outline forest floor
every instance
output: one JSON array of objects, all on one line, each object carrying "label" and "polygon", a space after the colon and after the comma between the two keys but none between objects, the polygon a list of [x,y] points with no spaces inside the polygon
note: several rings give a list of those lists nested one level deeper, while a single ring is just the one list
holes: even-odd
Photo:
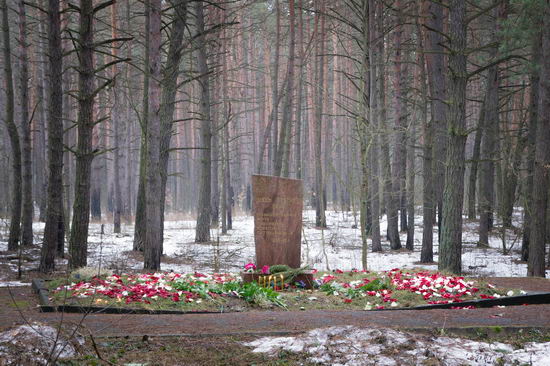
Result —
[{"label": "forest floor", "polygon": [[[221,314],[163,315],[39,313],[38,302],[29,285],[31,278],[41,277],[36,271],[40,246],[25,249],[21,262],[22,280],[17,279],[18,255],[5,251],[6,234],[2,232],[0,241],[0,364],[26,364],[15,356],[25,354],[14,342],[9,348],[3,343],[15,326],[30,324],[36,327],[70,328],[78,324],[80,334],[84,336],[75,353],[64,364],[217,365],[275,365],[338,364],[415,365],[421,362],[427,365],[487,365],[546,365],[550,364],[550,305],[538,305],[462,310],[325,311],[253,311]],[[237,272],[254,257],[252,216],[240,216],[235,218],[233,231],[210,244],[193,244],[194,224],[192,220],[167,221],[162,269],[188,272],[197,270]],[[499,287],[521,289],[528,292],[550,292],[550,280],[524,278],[527,266],[518,259],[522,233],[517,228],[512,230],[495,230],[489,248],[477,248],[476,243],[476,222],[465,222],[463,258],[463,267],[469,276],[477,276]],[[313,213],[308,211],[304,213],[304,225],[302,249],[302,262],[320,270],[360,268],[361,246],[359,229],[354,228],[354,216],[347,213],[328,212],[328,230],[319,230],[313,226]],[[102,235],[100,223],[92,223],[90,237],[90,264],[103,266],[118,271],[139,270],[143,263],[140,255],[131,252],[133,227],[125,224],[122,234],[113,234],[108,223]],[[416,227],[415,251],[390,251],[384,242],[385,253],[369,253],[369,270],[384,270],[419,267],[435,270],[438,264],[418,265],[422,227]],[[35,224],[37,241],[44,226]],[[59,258],[58,267],[61,274],[66,260]],[[502,254],[503,237],[508,251]],[[28,364],[40,364],[35,357]],[[217,239],[218,233],[214,229],[212,236]],[[514,217],[520,222],[521,212]],[[437,243],[434,249],[437,262]]]},{"label": "forest floor", "polygon": [[[164,249],[161,266],[163,271],[186,273],[195,272],[239,272],[246,263],[254,262],[255,253],[252,216],[243,214],[234,217],[232,230],[223,236],[219,229],[211,229],[212,242],[200,244],[194,243],[195,231],[195,221],[189,217],[171,217],[165,222]],[[357,227],[358,218],[350,212],[327,211],[327,229],[322,230],[314,226],[315,211],[304,211],[302,241],[302,264],[321,271],[362,269],[361,258],[362,247],[360,231]],[[503,230],[497,221],[490,237],[489,247],[477,247],[477,221],[464,220],[462,266],[464,275],[475,277],[525,277],[527,272],[527,264],[520,259],[522,211],[518,210],[514,213],[512,229]],[[130,224],[123,224],[121,234],[113,234],[111,221],[105,220],[104,224],[96,222],[90,224],[88,251],[88,265],[94,267],[100,266],[119,273],[143,269],[143,255],[132,251],[134,227]],[[383,252],[368,254],[368,269],[372,271],[386,271],[396,268],[423,268],[429,270],[437,270],[438,250],[438,240],[437,225],[434,229],[434,262],[430,264],[419,264],[422,234],[421,217],[417,216],[415,228],[414,251],[403,250],[391,251],[388,242],[383,234]],[[15,281],[19,262],[16,253],[6,253],[8,222],[0,220],[0,281]],[[40,246],[23,250],[22,270],[26,277],[31,277],[38,264]],[[34,223],[35,241],[38,245],[42,237],[43,223]],[[66,259],[58,259],[57,267],[62,271],[66,263]],[[381,221],[381,227],[385,233],[386,221],[384,216]],[[402,245],[406,240],[406,233],[401,233]],[[550,278],[550,268],[546,274]]]},{"label": "forest floor", "polygon": [[[66,329],[66,333],[77,327],[83,339],[72,357],[72,365],[97,364],[100,357],[114,364],[169,365],[187,364],[196,365],[295,365],[302,364],[417,365],[421,358],[426,365],[489,365],[547,365],[550,358],[550,305],[517,306],[462,310],[427,310],[361,311],[256,311],[216,314],[159,315],[39,313],[37,298],[28,286],[0,288],[0,361],[6,348],[2,341],[5,331],[18,325],[31,325],[40,330],[48,326]],[[492,282],[499,286],[514,286],[530,291],[550,291],[550,281],[544,279],[510,278],[491,278]],[[3,356],[14,356],[23,352],[13,352]]]}]

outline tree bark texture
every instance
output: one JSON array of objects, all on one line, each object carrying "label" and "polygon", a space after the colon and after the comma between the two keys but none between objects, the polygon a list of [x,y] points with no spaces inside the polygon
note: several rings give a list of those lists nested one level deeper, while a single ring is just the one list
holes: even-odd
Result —
[{"label": "tree bark texture", "polygon": [[48,200],[43,242],[39,270],[43,272],[50,272],[55,270],[55,258],[57,246],[64,240],[62,233],[64,229],[62,196],[63,188],[62,175],[63,165],[63,122],[62,118],[63,104],[62,75],[62,64],[63,58],[61,42],[61,28],[59,0],[48,0],[48,64],[49,68],[48,129],[48,163],[49,167],[48,188]]},{"label": "tree bark texture", "polygon": [[170,31],[169,46],[165,67],[163,68],[162,95],[160,110],[161,135],[160,148],[161,200],[161,216],[160,218],[163,232],[164,224],[164,216],[166,201],[166,188],[168,177],[168,166],[170,151],[171,139],[174,131],[173,124],[176,101],[177,84],[180,64],[182,57],[183,38],[187,19],[187,0],[172,0],[171,3],[174,9],[173,20]]},{"label": "tree bark texture", "polygon": [[15,121],[14,110],[14,92],[12,68],[11,55],[10,32],[8,20],[8,6],[6,0],[2,0],[2,22],[4,66],[6,98],[6,110],[5,121],[8,132],[11,147],[12,163],[12,186],[11,207],[10,228],[8,240],[8,251],[16,251],[19,245],[21,230],[22,185],[22,181],[21,148],[19,134]]},{"label": "tree bark texture", "polygon": [[147,130],[146,177],[145,193],[146,223],[147,227],[144,244],[144,270],[160,270],[160,262],[162,251],[162,226],[161,219],[162,205],[160,200],[161,196],[161,163],[160,159],[161,131],[160,109],[161,105],[161,49],[162,45],[161,32],[161,20],[162,0],[150,0],[148,9],[149,15],[149,68],[151,77],[149,83],[148,117]]},{"label": "tree bark texture", "polygon": [[195,242],[206,242],[210,240],[210,220],[211,180],[211,138],[210,93],[206,46],[203,6],[203,1],[197,1],[195,5],[197,34],[196,38],[197,48],[196,54],[198,71],[200,75],[199,79],[200,89],[200,111],[201,119],[200,123],[201,139],[201,168],[198,206],[198,216],[197,220]]},{"label": "tree bark texture", "polygon": [[87,247],[90,210],[91,166],[94,156],[92,145],[92,137],[94,126],[94,101],[95,97],[94,76],[94,23],[93,0],[80,0],[80,23],[78,47],[79,63],[78,69],[79,79],[79,92],[78,103],[79,107],[77,127],[78,135],[76,154],[75,200],[73,207],[73,216],[69,244],[69,268],[73,269],[86,266],[87,262]]},{"label": "tree bark texture", "polygon": [[140,123],[141,131],[139,165],[139,178],[136,205],[136,213],[133,246],[133,251],[143,251],[147,228],[146,225],[146,173],[147,146],[148,142],[147,135],[147,129],[149,114],[149,87],[150,79],[149,64],[150,50],[149,46],[150,40],[150,35],[149,31],[150,27],[150,14],[148,10],[149,4],[149,0],[145,0],[146,11],[145,12],[145,34],[144,57],[143,91],[142,106],[143,109]]},{"label": "tree bark texture", "polygon": [[[433,117],[428,119],[428,79],[426,73],[426,60],[424,39],[427,38],[422,32],[418,18],[416,19],[416,31],[418,40],[417,49],[417,62],[418,62],[421,99],[420,104],[423,139],[422,158],[423,185],[422,190],[422,213],[423,217],[422,222],[423,226],[422,233],[422,241],[420,263],[429,263],[433,262],[433,223],[435,206],[434,193],[433,170],[433,142],[434,136]],[[427,5],[425,1],[421,1],[421,13],[425,14]]]},{"label": "tree bark texture", "polygon": [[32,225],[34,213],[32,182],[33,182],[31,127],[32,120],[29,117],[29,91],[28,48],[27,33],[26,12],[25,5],[23,0],[18,0],[19,20],[20,68],[21,127],[22,143],[22,198],[23,202],[21,226],[22,231],[21,242],[22,246],[29,246],[33,244],[33,234]]},{"label": "tree bark texture", "polygon": [[477,181],[479,163],[481,152],[481,142],[483,133],[485,117],[485,99],[481,106],[480,111],[477,127],[475,132],[474,141],[473,151],[470,164],[470,170],[468,190],[468,218],[473,221],[476,217],[476,199]]},{"label": "tree bark texture", "polygon": [[542,55],[540,69],[538,117],[534,168],[533,187],[533,213],[531,219],[528,267],[528,276],[545,277],[545,251],[547,223],[546,219],[548,212],[548,197],[550,185],[549,181],[550,167],[550,3],[547,1],[544,5],[544,9],[542,33]]},{"label": "tree bark texture", "polygon": [[[539,68],[536,66],[532,68],[530,75],[530,82],[531,86],[530,91],[529,124],[529,129],[527,139],[526,170],[526,181],[524,184],[524,201],[523,205],[524,211],[524,221],[521,254],[521,259],[527,262],[529,251],[530,235],[533,210],[533,184],[535,153],[537,131],[539,96],[540,81]],[[532,57],[534,66],[540,64],[542,55],[541,50],[541,32],[537,32],[532,42]]]},{"label": "tree bark texture", "polygon": [[[498,90],[500,83],[498,64],[489,68],[487,78],[487,91],[485,99],[485,120],[483,124],[483,134],[481,150],[481,172],[480,177],[479,210],[480,217],[479,226],[479,240],[478,245],[484,246],[488,246],[489,242],[489,232],[492,228],[493,224],[494,198],[494,184],[495,162],[499,120],[499,97]],[[492,41],[497,43],[497,36],[496,11],[493,11],[491,18],[493,36]],[[498,57],[497,46],[491,48],[490,52],[491,60],[495,60]]]},{"label": "tree bark texture", "polygon": [[459,0],[451,0],[449,4],[450,26],[449,32],[451,53],[449,57],[449,98],[450,102],[447,119],[448,139],[443,205],[442,228],[439,250],[439,259],[438,266],[439,270],[455,273],[461,273],[462,227],[462,218],[464,187],[464,177],[465,161],[464,154],[467,135],[465,110],[467,77],[466,60],[466,48],[467,44],[466,31],[466,3]]},{"label": "tree bark texture", "polygon": [[369,76],[369,119],[370,125],[367,144],[370,144],[370,151],[367,151],[367,155],[370,156],[370,166],[372,170],[369,180],[371,208],[372,213],[371,230],[372,252],[382,252],[380,221],[380,164],[379,160],[380,146],[379,131],[382,120],[379,119],[380,113],[379,108],[382,107],[378,104],[381,100],[378,95],[380,94],[378,80],[378,78],[383,78],[383,74],[381,74],[379,65],[380,55],[379,56],[380,49],[376,43],[377,38],[383,31],[381,21],[376,22],[376,12],[378,11],[379,20],[382,16],[380,2],[376,0],[368,0],[368,30],[366,24],[363,32],[368,32]]},{"label": "tree bark texture", "polygon": [[[323,126],[323,98],[324,72],[323,68],[325,57],[324,53],[325,47],[325,15],[320,15],[320,31],[318,35],[318,40],[319,45],[317,59],[317,63],[318,81],[316,89],[315,121],[314,128],[315,142],[314,140],[315,160],[315,196],[316,224],[317,227],[326,227],[325,206],[324,188],[322,160],[322,141],[321,134]],[[324,4],[321,0],[320,10],[322,14],[324,8]]]},{"label": "tree bark texture", "polygon": [[[274,168],[274,175],[288,177],[288,167],[290,139],[292,119],[292,114],[294,95],[295,38],[295,7],[294,0],[289,0],[289,18],[290,26],[289,51],[287,73],[287,82],[283,107],[283,112],[280,131],[279,140]],[[286,169],[283,169],[283,163],[284,163]],[[285,156],[286,154],[286,160],[283,162]]]},{"label": "tree bark texture", "polygon": [[[438,225],[440,226],[441,222],[443,191],[445,176],[445,164],[447,141],[447,124],[446,120],[447,110],[447,91],[451,89],[446,86],[445,67],[445,40],[443,36],[444,32],[444,6],[434,2],[429,2],[427,26],[434,31],[427,32],[428,39],[427,46],[427,75],[430,88],[431,110],[434,132],[434,146],[433,150],[434,156],[433,164],[434,174],[434,193],[436,197],[436,201],[438,216]],[[440,227],[439,235],[440,237],[442,232]]]},{"label": "tree bark texture", "polygon": [[[114,188],[113,226],[113,233],[121,233],[121,217],[123,208],[121,186],[121,159],[122,151],[120,141],[122,139],[121,135],[122,115],[123,110],[121,94],[122,92],[121,83],[116,82],[118,75],[118,64],[112,66],[112,73],[111,78],[115,84],[112,90],[113,105],[111,113],[111,119],[114,131],[113,152],[113,168],[114,172],[113,183]],[[117,3],[111,5],[111,17],[112,39],[116,39],[118,36]],[[116,61],[118,50],[117,46],[114,42],[111,48],[113,62]]]}]

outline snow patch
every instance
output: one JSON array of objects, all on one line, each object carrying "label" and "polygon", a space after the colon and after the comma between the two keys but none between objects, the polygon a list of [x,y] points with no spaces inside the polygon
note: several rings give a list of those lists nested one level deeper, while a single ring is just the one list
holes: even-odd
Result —
[{"label": "snow patch", "polygon": [[14,287],[29,286],[32,284],[18,281],[0,281],[0,287]]},{"label": "snow patch", "polygon": [[[212,243],[195,244],[195,220],[165,221],[164,234],[164,252],[166,261],[163,257],[162,270],[186,273],[197,271],[202,272],[238,272],[246,263],[255,262],[254,227],[253,216],[234,216],[232,230],[226,235],[221,235],[221,229],[211,229]],[[303,215],[302,256],[302,264],[320,270],[342,269],[340,270],[362,269],[362,247],[361,234],[358,225],[359,216],[349,212],[326,211],[328,229],[321,230],[315,227],[315,210],[304,210]],[[511,230],[502,231],[497,226],[491,234],[488,248],[478,248],[477,223],[465,219],[463,229],[463,252],[462,256],[463,270],[468,276],[492,277],[524,277],[527,273],[527,264],[520,261],[521,235]],[[113,224],[105,224],[103,235],[100,223],[91,223],[89,231],[88,256],[88,266],[111,269],[116,272],[124,272],[143,269],[143,261],[132,251],[133,246],[134,225],[122,224],[122,234],[113,234]],[[386,271],[395,268],[409,269],[421,267],[430,270],[437,270],[437,265],[419,264],[422,234],[422,216],[415,216],[415,228],[414,251],[391,251],[385,236],[387,221],[385,215],[380,219],[383,252],[373,253],[369,251],[367,257],[368,269],[374,271]],[[434,261],[438,260],[438,239],[437,226],[434,226]],[[516,227],[522,224],[521,210],[515,210],[513,218],[513,222]],[[40,234],[44,227],[44,223],[33,223],[34,232]],[[0,251],[7,249],[7,242],[0,238]],[[17,263],[8,263],[13,271],[17,270]],[[504,241],[508,254],[501,254]],[[406,234],[401,233],[401,243],[406,242]],[[66,263],[65,259],[59,260],[59,264]],[[546,274],[550,278],[550,269]],[[370,249],[371,243],[369,238],[368,243]]]},{"label": "snow patch", "polygon": [[407,333],[391,329],[374,328],[368,329],[351,326],[315,329],[295,337],[265,337],[243,344],[253,348],[253,352],[260,353],[265,353],[275,356],[281,351],[298,352],[305,352],[309,356],[307,361],[330,365],[381,365],[388,366],[410,364],[422,364],[431,360],[447,366],[458,366],[462,365],[481,366],[492,364],[507,365],[527,364],[535,366],[545,366],[550,364],[550,342],[544,343],[527,343],[523,349],[514,350],[512,346],[497,342],[493,343],[479,342],[456,338],[430,336]]},{"label": "snow patch", "polygon": [[68,358],[73,357],[77,354],[76,347],[84,344],[84,338],[75,332],[68,332],[67,335],[58,333],[57,329],[40,323],[35,323],[18,326],[1,333],[0,334],[0,359],[7,365],[19,365],[24,364],[43,365],[50,364],[52,360]]}]

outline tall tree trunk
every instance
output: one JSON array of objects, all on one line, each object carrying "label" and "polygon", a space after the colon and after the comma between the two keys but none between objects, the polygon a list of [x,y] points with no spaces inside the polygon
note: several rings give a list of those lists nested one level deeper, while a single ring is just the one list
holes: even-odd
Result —
[{"label": "tall tree trunk", "polygon": [[19,20],[20,68],[21,112],[22,155],[22,197],[23,203],[21,227],[22,231],[21,244],[25,246],[29,246],[33,244],[33,233],[32,226],[34,211],[32,186],[33,178],[31,128],[31,121],[29,117],[29,89],[28,54],[27,32],[25,4],[23,0],[19,0]]},{"label": "tall tree trunk", "polygon": [[144,244],[144,270],[160,270],[160,262],[162,251],[162,225],[161,221],[162,205],[159,199],[161,196],[161,168],[160,164],[161,128],[160,112],[161,102],[161,49],[162,45],[161,32],[161,22],[162,0],[149,0],[149,69],[151,76],[149,83],[149,98],[147,130],[146,176],[145,195],[146,223],[147,227]]},{"label": "tall tree trunk", "polygon": [[428,40],[427,45],[427,49],[429,53],[427,59],[427,74],[430,88],[431,112],[435,143],[433,148],[434,158],[433,163],[435,203],[437,207],[439,229],[438,234],[441,238],[441,223],[443,191],[445,176],[445,165],[447,142],[447,125],[446,121],[447,107],[447,88],[445,74],[445,51],[444,47],[445,41],[443,36],[444,28],[444,6],[430,0],[429,4],[427,24],[433,31],[427,32]]},{"label": "tall tree trunk", "polygon": [[94,85],[94,62],[93,58],[94,48],[94,17],[93,0],[80,0],[80,21],[78,53],[79,64],[78,68],[79,80],[79,94],[78,101],[79,107],[77,127],[78,135],[76,158],[75,200],[73,208],[73,216],[69,244],[69,268],[73,269],[86,266],[87,262],[87,246],[90,211],[90,198],[91,164],[94,157],[94,152],[92,148],[92,134],[94,126],[94,99],[95,94]]},{"label": "tall tree trunk", "polygon": [[[276,102],[284,94],[280,92],[278,85],[279,81],[279,68],[281,36],[281,12],[279,0],[275,0],[276,24],[276,32],[275,51],[272,75],[272,103],[273,103],[271,116],[272,120],[271,139],[271,151],[272,161],[269,161],[273,168],[272,173],[273,175],[276,164],[278,144],[279,146],[278,137],[279,128],[278,123],[278,103]],[[284,90],[285,86],[283,84],[282,89]]]},{"label": "tall tree trunk", "polygon": [[[120,83],[116,83],[112,89],[113,106],[111,113],[111,119],[113,126],[114,133],[113,150],[113,170],[114,199],[113,222],[113,233],[121,233],[122,198],[121,185],[121,173],[120,175],[121,166],[120,162],[122,153],[120,143],[121,137],[120,132],[122,121],[122,111],[121,98],[122,88],[118,87]],[[111,7],[111,17],[112,39],[116,39],[118,35],[117,5],[115,2]],[[117,45],[113,43],[111,50],[113,57],[113,61],[116,61],[118,50]],[[112,72],[111,79],[116,80],[118,73],[118,67],[116,63],[112,68]]]},{"label": "tall tree trunk", "polygon": [[[21,231],[22,184],[21,148],[18,130],[14,118],[14,91],[12,70],[11,57],[10,34],[8,19],[8,8],[6,0],[2,0],[2,19],[3,47],[4,64],[6,95],[6,110],[5,121],[11,146],[12,156],[12,197],[11,208],[10,229],[8,241],[8,250],[13,251],[18,249]],[[24,119],[22,123],[28,123]]]},{"label": "tall tree trunk", "polygon": [[[480,215],[479,228],[479,240],[478,245],[483,246],[488,246],[489,242],[489,232],[492,228],[493,224],[494,196],[494,181],[496,149],[498,136],[499,114],[499,99],[498,90],[500,83],[498,65],[489,67],[487,79],[487,91],[485,101],[485,120],[483,126],[483,140],[481,148],[481,159],[482,157],[481,167],[479,201],[479,211]],[[493,34],[492,39],[493,42],[498,42],[497,35],[497,31],[496,8],[491,15],[492,30]],[[491,59],[494,60],[498,57],[498,46],[493,46],[490,51]]]},{"label": "tall tree trunk", "polygon": [[140,123],[141,133],[139,157],[139,178],[136,202],[136,208],[135,227],[133,245],[133,251],[143,251],[147,228],[146,225],[146,193],[145,189],[146,183],[146,168],[147,146],[148,141],[147,136],[147,129],[149,114],[149,85],[150,81],[149,66],[149,51],[150,35],[149,31],[150,25],[149,13],[148,9],[150,0],[145,0],[145,30],[143,88],[142,109],[142,114]]},{"label": "tall tree trunk", "polygon": [[[516,201],[516,194],[521,165],[522,156],[526,143],[526,136],[523,135],[525,122],[522,118],[518,130],[518,135],[516,139],[512,139],[512,135],[508,138],[513,141],[509,142],[510,151],[507,153],[508,157],[501,165],[503,174],[502,182],[503,188],[503,195],[502,199],[499,203],[503,226],[505,228],[512,228],[512,219],[514,208]],[[519,109],[524,110],[523,104]],[[521,101],[525,99],[522,94]],[[502,148],[500,150],[504,152]]]},{"label": "tall tree trunk", "polygon": [[299,0],[298,5],[298,36],[299,42],[298,49],[299,53],[298,78],[296,111],[295,134],[296,132],[295,141],[295,174],[297,179],[302,179],[302,147],[301,143],[302,137],[302,117],[303,85],[305,55],[304,48],[303,12],[303,0]]},{"label": "tall tree trunk", "polygon": [[412,120],[408,135],[409,142],[407,148],[407,168],[408,166],[406,190],[407,198],[406,204],[407,212],[407,229],[406,248],[412,252],[414,249],[414,236],[415,232],[414,227],[415,222],[414,218],[415,210],[415,181],[416,177],[415,164],[415,153],[416,131],[416,124],[414,120]]},{"label": "tall tree trunk", "polygon": [[320,31],[318,35],[319,49],[317,57],[317,63],[318,81],[316,91],[315,119],[314,130],[315,140],[314,144],[315,154],[315,194],[316,224],[317,227],[326,227],[325,206],[324,195],[323,172],[321,158],[322,160],[322,142],[321,135],[323,123],[323,98],[324,72],[323,67],[325,60],[325,17],[322,13],[324,9],[324,1],[321,0],[320,9],[321,13],[320,18]]},{"label": "tall tree trunk", "polygon": [[161,200],[161,221],[162,233],[164,228],[164,218],[166,199],[166,187],[168,176],[168,165],[171,140],[173,132],[173,121],[176,102],[177,83],[182,54],[183,37],[186,25],[187,15],[187,0],[172,0],[171,4],[174,8],[173,21],[171,25],[168,55],[166,60],[166,64],[163,71],[162,92],[162,99],[160,108],[161,137],[160,148]]},{"label": "tall tree trunk", "polygon": [[[425,37],[422,33],[418,17],[416,18],[417,48],[417,52],[419,72],[419,78],[421,97],[420,105],[423,137],[423,155],[422,160],[423,166],[423,185],[422,189],[423,195],[423,208],[422,212],[423,216],[422,244],[420,262],[423,263],[429,263],[433,262],[433,223],[435,206],[434,195],[433,166],[433,140],[434,136],[433,115],[431,121],[428,117],[428,90],[426,70],[426,59],[424,41]],[[421,13],[425,13],[427,1],[419,0],[419,7],[423,7]]]},{"label": "tall tree trunk", "polygon": [[228,230],[228,224],[231,219],[231,204],[229,196],[229,187],[231,183],[230,179],[229,148],[230,139],[229,138],[229,132],[231,117],[231,105],[228,94],[228,68],[227,55],[228,45],[227,30],[224,28],[222,40],[222,87],[223,109],[223,117],[224,121],[223,125],[222,146],[221,154],[222,158],[222,177],[221,208],[222,234],[226,234]]},{"label": "tall tree trunk", "polygon": [[[533,185],[535,153],[535,149],[537,136],[538,108],[539,100],[540,76],[538,66],[534,66],[531,70],[530,75],[530,85],[529,129],[527,139],[526,170],[526,181],[524,184],[524,222],[521,253],[521,260],[528,261],[531,226],[533,211]],[[532,42],[532,65],[540,65],[542,55],[541,48],[541,32],[536,32]]]},{"label": "tall tree trunk", "polygon": [[465,109],[467,80],[466,55],[467,40],[466,35],[466,3],[459,0],[451,0],[449,3],[450,23],[449,35],[450,41],[449,72],[450,76],[449,91],[450,104],[448,109],[447,128],[449,134],[448,139],[443,207],[442,226],[438,266],[439,270],[455,273],[461,273],[462,225],[463,195],[464,195],[465,143],[467,138]]},{"label": "tall tree trunk", "polygon": [[[289,165],[288,167],[290,140],[291,124],[294,95],[294,74],[295,52],[295,7],[294,0],[289,0],[289,18],[290,26],[289,51],[287,73],[287,82],[285,95],[285,99],[283,107],[283,116],[282,116],[279,140],[274,168],[274,175],[288,177]],[[286,158],[283,170],[283,161],[286,156]]]},{"label": "tall tree trunk", "polygon": [[[46,219],[47,201],[47,179],[46,144],[46,125],[47,115],[46,111],[47,97],[47,81],[45,69],[47,64],[45,52],[46,46],[42,41],[37,46],[36,57],[39,62],[36,64],[36,71],[34,76],[37,82],[36,93],[37,104],[39,102],[38,111],[38,117],[36,120],[36,132],[34,136],[35,146],[35,157],[34,161],[35,165],[36,189],[35,195],[38,199],[39,211],[39,221],[44,223]],[[36,16],[39,20],[38,25],[38,33],[42,40],[47,37],[45,27],[47,16],[40,11]]]},{"label": "tall tree trunk", "polygon": [[536,144],[534,167],[533,190],[533,208],[531,220],[528,266],[528,276],[532,276],[545,277],[545,251],[547,223],[546,219],[548,212],[548,206],[550,159],[550,5],[547,1],[543,6],[542,49],[542,55],[540,69],[540,74],[538,116]]},{"label": "tall tree trunk", "polygon": [[384,35],[385,33],[383,19],[384,3],[380,1],[378,5],[379,14],[377,18],[379,37],[377,41],[378,49],[377,67],[379,76],[377,80],[379,84],[378,91],[379,98],[378,103],[379,114],[378,123],[378,127],[380,142],[380,147],[382,154],[382,173],[384,184],[384,199],[386,207],[387,223],[387,235],[391,249],[397,250],[402,247],[399,235],[398,216],[399,201],[398,174],[398,165],[395,160],[393,167],[391,167],[389,149],[389,124],[387,116],[386,101],[386,90],[385,77],[386,73],[385,64],[385,44]]},{"label": "tall tree trunk", "polygon": [[201,97],[200,95],[201,135],[202,139],[201,162],[201,174],[199,187],[198,214],[196,230],[195,242],[206,242],[210,240],[210,217],[211,183],[211,139],[210,92],[206,47],[205,32],[203,9],[203,1],[197,1],[195,5],[197,21],[196,19],[197,65],[200,76],[199,80]]},{"label": "tall tree trunk", "polygon": [[[378,133],[382,120],[379,119],[379,112],[381,98],[378,97],[379,92],[377,79],[385,77],[380,71],[382,65],[379,64],[380,56],[379,54],[380,50],[376,43],[377,38],[383,33],[381,18],[382,17],[380,1],[374,0],[368,0],[368,8],[363,11],[368,14],[368,30],[366,25],[364,25],[364,31],[369,33],[362,38],[368,38],[369,70],[370,75],[369,88],[369,109],[370,131],[368,137],[371,150],[367,153],[370,157],[371,178],[368,183],[370,188],[369,192],[371,205],[371,229],[372,251],[377,252],[382,251],[380,228],[380,175],[379,158],[380,146]],[[379,21],[375,22],[377,10],[379,12],[378,16]],[[379,42],[383,42],[380,38]]]},{"label": "tall tree trunk", "polygon": [[485,99],[481,105],[479,117],[474,139],[474,143],[470,166],[470,172],[468,190],[468,218],[473,221],[476,217],[476,193],[478,169],[480,157],[481,149],[481,142],[483,133],[485,117]]},{"label": "tall tree trunk", "polygon": [[[371,78],[369,73],[374,71],[374,63],[368,64],[374,53],[369,37],[374,31],[374,23],[371,24],[369,16],[369,1],[366,0],[361,3],[362,29],[363,33],[361,37],[363,53],[361,68],[361,87],[359,91],[360,109],[356,124],[356,128],[359,141],[361,176],[360,199],[360,223],[362,246],[362,266],[363,270],[368,270],[368,241],[369,229],[372,229],[371,224],[368,219],[368,205],[373,201],[369,199],[369,180],[372,180],[369,174],[369,147],[372,152],[372,138],[373,134],[368,129],[368,123],[374,123],[369,117],[369,107],[373,109],[373,104],[370,104],[369,97],[371,90],[369,90],[370,82]],[[372,17],[374,20],[374,13]]]},{"label": "tall tree trunk", "polygon": [[62,117],[63,105],[62,74],[62,56],[59,0],[48,0],[48,54],[49,64],[48,133],[48,163],[49,167],[48,190],[48,201],[44,234],[39,271],[44,272],[50,272],[55,270],[55,260],[56,249],[63,240],[64,224],[63,219],[62,190],[63,184],[62,180],[63,160],[63,122]]},{"label": "tall tree trunk", "polygon": [[406,57],[403,48],[403,33],[405,26],[405,18],[403,14],[403,5],[401,0],[397,0],[396,4],[397,12],[397,24],[394,32],[395,38],[395,58],[394,62],[395,78],[395,129],[395,141],[393,157],[392,182],[392,194],[391,198],[395,201],[394,205],[399,208],[400,216],[400,231],[407,231],[406,189],[406,145],[407,111],[406,91],[407,77]]}]

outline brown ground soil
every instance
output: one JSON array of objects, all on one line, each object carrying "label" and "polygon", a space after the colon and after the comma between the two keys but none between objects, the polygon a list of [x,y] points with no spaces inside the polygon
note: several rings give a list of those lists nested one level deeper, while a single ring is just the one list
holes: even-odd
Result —
[{"label": "brown ground soil", "polygon": [[[406,310],[384,311],[328,311],[324,310],[306,311],[252,311],[240,313],[169,315],[83,314],[39,313],[37,298],[30,287],[15,287],[13,288],[0,288],[0,330],[29,321],[39,321],[51,324],[57,324],[61,321],[81,324],[97,336],[160,335],[182,334],[189,335],[215,334],[219,335],[236,334],[268,334],[300,332],[315,328],[340,325],[374,326],[404,328],[449,328],[472,327],[541,327],[550,328],[550,304],[466,310]],[[512,278],[487,278],[486,280],[500,287],[517,288],[527,291],[550,292],[550,279]]]}]

